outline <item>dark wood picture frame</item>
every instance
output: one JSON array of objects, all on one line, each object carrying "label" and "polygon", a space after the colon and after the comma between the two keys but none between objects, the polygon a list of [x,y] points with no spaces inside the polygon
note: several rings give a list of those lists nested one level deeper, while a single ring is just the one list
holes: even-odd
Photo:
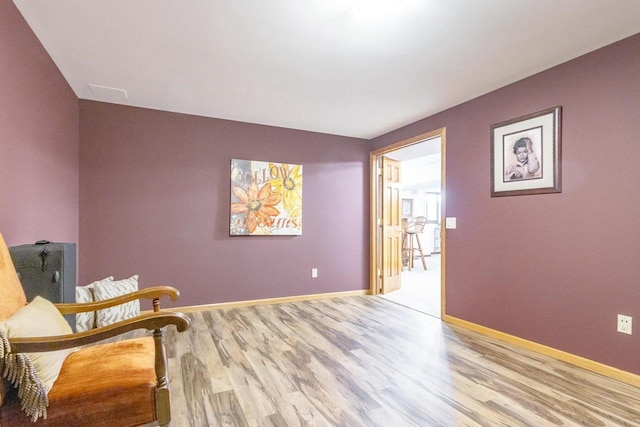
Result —
[{"label": "dark wood picture frame", "polygon": [[561,107],[557,106],[542,111],[499,123],[491,126],[491,197],[553,193],[561,193]]}]

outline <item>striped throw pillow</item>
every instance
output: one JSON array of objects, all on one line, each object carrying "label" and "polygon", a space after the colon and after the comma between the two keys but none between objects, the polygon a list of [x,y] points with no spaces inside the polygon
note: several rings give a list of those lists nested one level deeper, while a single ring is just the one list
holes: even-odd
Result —
[{"label": "striped throw pillow", "polygon": [[[95,301],[102,301],[111,298],[124,295],[132,292],[138,290],[138,275],[134,275],[129,278],[106,283],[98,283],[94,288],[94,297]],[[123,320],[138,316],[140,313],[140,303],[138,299],[130,302],[106,309],[97,311],[96,318],[96,323],[97,327],[105,326]]]},{"label": "striped throw pillow", "polygon": [[[84,286],[76,286],[76,302],[81,303],[94,302],[94,290],[95,286],[101,283],[109,283],[113,281],[113,277],[111,276],[99,281],[96,281]],[[89,312],[76,313],[76,331],[81,332],[92,329],[96,327],[96,315],[94,311]]]}]

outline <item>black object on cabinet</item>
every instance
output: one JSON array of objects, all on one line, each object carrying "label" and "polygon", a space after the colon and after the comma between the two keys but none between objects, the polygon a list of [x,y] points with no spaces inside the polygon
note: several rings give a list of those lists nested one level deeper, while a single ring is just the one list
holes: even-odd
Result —
[{"label": "black object on cabinet", "polygon": [[[46,241],[41,241],[36,243],[10,247],[9,250],[21,283],[28,301],[32,301],[38,295],[54,303],[75,303],[76,273],[76,248],[74,243],[53,243]],[[75,313],[64,316],[74,332],[76,331]]]}]

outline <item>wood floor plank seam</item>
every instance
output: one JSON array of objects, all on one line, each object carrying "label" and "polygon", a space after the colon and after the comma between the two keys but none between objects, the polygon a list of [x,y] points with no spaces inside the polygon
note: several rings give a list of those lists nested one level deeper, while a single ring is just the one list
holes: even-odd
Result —
[{"label": "wood floor plank seam", "polygon": [[446,324],[432,317],[375,296],[356,295],[333,299],[285,302],[269,305],[229,307],[190,313],[193,323],[191,330],[181,334],[167,331],[168,358],[174,427],[224,426],[271,427],[335,426],[342,427],[447,427],[470,426],[542,427],[551,426],[601,427],[640,426],[640,390],[635,386],[459,326]]}]

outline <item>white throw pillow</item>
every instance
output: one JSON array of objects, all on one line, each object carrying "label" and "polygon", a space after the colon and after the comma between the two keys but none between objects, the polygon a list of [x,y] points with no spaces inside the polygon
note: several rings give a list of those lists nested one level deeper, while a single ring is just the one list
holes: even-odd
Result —
[{"label": "white throw pillow", "polygon": [[[4,377],[18,387],[23,410],[33,421],[42,416],[46,417],[47,395],[58,376],[64,361],[72,349],[34,353],[9,353],[6,348],[2,350],[3,357],[0,363],[0,371]],[[0,336],[4,337],[1,341],[5,339],[63,335],[72,334],[71,328],[54,304],[37,295],[32,302],[16,311],[13,315],[0,323]],[[9,342],[3,342],[3,346]]]},{"label": "white throw pillow", "polygon": [[[106,283],[98,283],[94,288],[94,297],[95,301],[101,301],[130,293],[138,290],[138,275],[135,275],[130,278]],[[106,309],[97,311],[96,320],[97,327],[105,326],[119,321],[138,316],[140,313],[140,303],[138,299],[130,302]]]},{"label": "white throw pillow", "polygon": [[[76,302],[81,303],[94,302],[94,289],[97,284],[102,283],[109,283],[113,281],[113,275],[102,280],[96,281],[84,286],[76,286]],[[76,331],[79,332],[87,331],[96,327],[96,313],[93,311],[90,312],[76,313]]]}]

